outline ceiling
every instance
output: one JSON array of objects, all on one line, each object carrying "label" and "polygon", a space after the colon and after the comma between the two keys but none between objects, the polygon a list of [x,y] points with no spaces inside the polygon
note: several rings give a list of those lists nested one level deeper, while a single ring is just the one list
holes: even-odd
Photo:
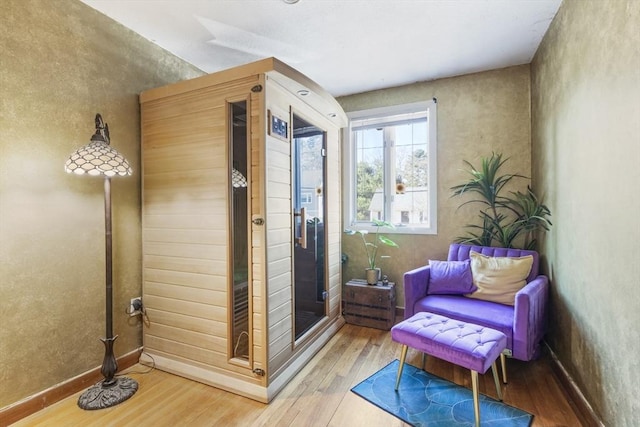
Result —
[{"label": "ceiling", "polygon": [[562,0],[303,0],[290,4],[293,0],[80,0],[204,71],[210,73],[272,56],[282,60],[306,75],[335,96],[343,95],[529,63]]}]

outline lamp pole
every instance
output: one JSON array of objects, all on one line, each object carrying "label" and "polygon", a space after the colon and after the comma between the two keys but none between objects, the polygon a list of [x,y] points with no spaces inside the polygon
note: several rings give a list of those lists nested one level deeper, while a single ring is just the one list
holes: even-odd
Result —
[{"label": "lamp pole", "polygon": [[106,337],[102,340],[105,346],[105,353],[103,362],[101,372],[105,379],[103,382],[103,387],[108,387],[113,385],[115,381],[114,376],[117,369],[117,362],[113,352],[114,342],[118,338],[113,336],[113,299],[112,295],[113,281],[112,258],[112,230],[111,207],[111,183],[109,177],[105,177],[104,182],[105,222],[105,239],[106,269],[105,275],[106,277]]}]

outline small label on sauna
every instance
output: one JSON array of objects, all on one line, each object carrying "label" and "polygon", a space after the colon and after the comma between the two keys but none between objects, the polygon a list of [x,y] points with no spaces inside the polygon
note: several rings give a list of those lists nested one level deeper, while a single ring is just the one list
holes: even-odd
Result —
[{"label": "small label on sauna", "polygon": [[273,136],[287,142],[289,142],[288,122],[283,119],[269,110],[268,113],[269,126],[268,127],[269,135]]}]

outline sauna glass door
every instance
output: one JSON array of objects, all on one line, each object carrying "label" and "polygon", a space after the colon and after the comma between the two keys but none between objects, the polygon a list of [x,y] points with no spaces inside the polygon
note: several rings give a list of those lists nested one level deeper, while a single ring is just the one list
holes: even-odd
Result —
[{"label": "sauna glass door", "polygon": [[294,319],[295,339],[298,340],[318,322],[326,316],[326,293],[325,201],[325,173],[326,133],[322,130],[294,114],[293,119],[292,160],[292,201],[294,216]]}]

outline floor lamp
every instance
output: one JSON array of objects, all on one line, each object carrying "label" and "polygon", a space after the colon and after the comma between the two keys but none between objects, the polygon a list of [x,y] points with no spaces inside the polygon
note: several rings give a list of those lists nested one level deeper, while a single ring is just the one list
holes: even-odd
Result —
[{"label": "floor lamp", "polygon": [[80,395],[77,406],[86,410],[100,409],[114,406],[130,398],[138,390],[138,385],[135,380],[125,377],[114,378],[117,368],[117,362],[112,349],[117,336],[113,336],[112,291],[112,255],[111,204],[110,181],[112,176],[128,176],[132,174],[132,170],[125,158],[110,145],[108,125],[104,123],[101,115],[97,114],[95,118],[96,131],[92,137],[90,143],[74,152],[65,163],[65,172],[79,175],[104,176],[106,275],[106,337],[102,340],[105,347],[105,354],[101,370],[104,380],[94,385]]}]

